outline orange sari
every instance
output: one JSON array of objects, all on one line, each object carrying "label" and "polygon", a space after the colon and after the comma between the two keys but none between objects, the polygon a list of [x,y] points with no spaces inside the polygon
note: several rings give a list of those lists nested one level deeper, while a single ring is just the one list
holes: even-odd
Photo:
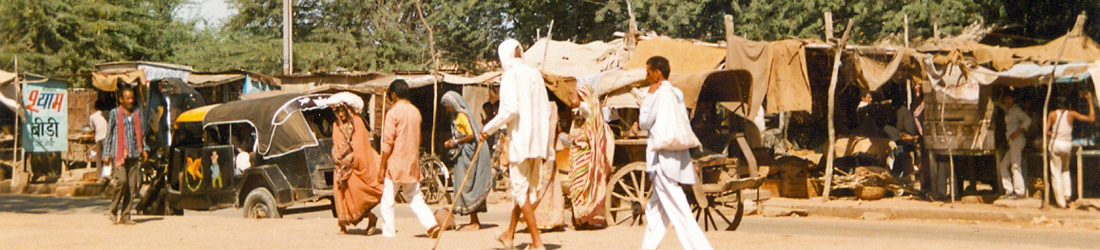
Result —
[{"label": "orange sari", "polygon": [[349,115],[350,124],[339,121],[334,122],[332,158],[335,164],[334,179],[334,203],[339,225],[354,225],[361,221],[370,210],[379,203],[383,186],[379,154],[371,147],[369,134],[360,116],[356,114]]}]

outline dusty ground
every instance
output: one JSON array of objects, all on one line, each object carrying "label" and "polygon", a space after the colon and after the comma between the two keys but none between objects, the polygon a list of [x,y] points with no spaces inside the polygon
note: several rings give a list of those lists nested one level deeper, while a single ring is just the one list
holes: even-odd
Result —
[{"label": "dusty ground", "polygon": [[[64,198],[2,195],[0,199],[0,249],[430,249],[434,241],[424,237],[423,231],[405,206],[398,205],[398,237],[365,236],[361,226],[351,231],[351,235],[340,235],[327,209],[290,215],[286,218],[273,220],[255,220],[239,218],[239,210],[230,209],[211,212],[189,212],[184,216],[162,217],[136,216],[137,225],[111,225],[104,215],[106,203],[103,199]],[[1099,248],[1100,232],[1054,228],[1021,228],[1016,226],[949,223],[929,221],[870,221],[807,217],[799,218],[766,218],[751,216],[734,232],[706,232],[715,249],[1035,249],[1080,249]],[[597,231],[577,231],[570,229],[542,234],[549,249],[637,249],[643,235],[643,227],[617,226]],[[492,238],[505,227],[508,203],[491,205],[482,220],[488,228],[480,231],[444,233],[438,249],[499,249],[500,245]],[[681,249],[678,241],[671,229],[660,249]],[[521,250],[530,239],[524,234],[517,234],[517,243]]]}]

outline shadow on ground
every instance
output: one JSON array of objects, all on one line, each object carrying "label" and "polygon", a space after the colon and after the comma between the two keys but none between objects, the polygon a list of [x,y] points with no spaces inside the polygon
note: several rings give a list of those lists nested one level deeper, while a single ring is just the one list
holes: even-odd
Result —
[{"label": "shadow on ground", "polygon": [[76,213],[99,212],[106,212],[110,201],[106,199],[98,198],[82,198],[60,197],[37,196],[23,195],[0,195],[0,212],[25,213],[36,214],[59,213]]}]

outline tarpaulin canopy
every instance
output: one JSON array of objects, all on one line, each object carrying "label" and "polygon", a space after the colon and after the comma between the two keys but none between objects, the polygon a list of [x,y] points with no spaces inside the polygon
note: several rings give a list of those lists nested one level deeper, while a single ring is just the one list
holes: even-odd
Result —
[{"label": "tarpaulin canopy", "polygon": [[237,73],[215,74],[211,74],[193,73],[188,77],[187,81],[191,86],[195,87],[214,86],[237,81],[243,80],[246,78],[246,74]]},{"label": "tarpaulin canopy", "polygon": [[498,71],[494,72],[490,72],[474,77],[468,77],[443,73],[435,75],[424,74],[412,75],[390,75],[384,76],[353,85],[360,88],[369,88],[386,89],[394,81],[398,79],[404,79],[410,88],[417,88],[430,86],[437,81],[442,84],[465,85],[478,84],[495,85],[494,80],[498,79],[501,73]]},{"label": "tarpaulin canopy", "polygon": [[721,63],[726,58],[726,51],[723,47],[702,45],[694,42],[683,40],[676,40],[664,37],[659,37],[651,39],[645,40],[640,40],[631,55],[629,60],[623,65],[623,69],[645,69],[647,60],[654,56],[661,56],[667,59],[670,63],[670,69],[673,74],[690,74],[718,69]]},{"label": "tarpaulin canopy", "polygon": [[[747,70],[712,70],[690,74],[672,74],[668,81],[683,92],[685,104],[688,108],[694,110],[701,99],[716,104],[720,102],[728,102],[747,103],[749,99],[749,91],[751,75]],[[611,108],[639,108],[645,88],[645,71],[640,69],[622,70],[605,73],[599,82],[601,91],[600,95],[604,95],[604,106]]]},{"label": "tarpaulin canopy", "polygon": [[545,38],[537,41],[524,52],[523,57],[524,63],[546,74],[569,77],[577,77],[597,74],[601,72],[619,67],[620,62],[627,58],[622,39],[617,39],[610,42],[597,41],[585,44],[577,44],[565,41],[553,41]]},{"label": "tarpaulin canopy", "polygon": [[121,83],[133,86],[138,85],[145,84],[146,80],[144,70],[138,69],[139,70],[134,70],[123,73],[110,73],[92,72],[92,83],[94,87],[102,91],[112,92],[117,90],[117,84]]},{"label": "tarpaulin canopy", "polygon": [[919,74],[907,73],[898,73],[901,72],[908,72],[919,71],[920,66],[917,62],[920,60],[913,57],[921,57],[915,50],[904,48],[896,48],[893,56],[887,61],[875,60],[876,56],[866,55],[858,50],[852,56],[852,60],[856,61],[848,66],[853,66],[854,72],[857,76],[855,80],[865,88],[873,91],[877,90],[891,80],[900,77],[915,75],[919,78]]},{"label": "tarpaulin canopy", "polygon": [[[607,73],[599,77],[598,83],[600,95],[608,95],[605,105],[618,108],[637,107],[641,97],[631,92],[634,88],[645,84],[645,61],[652,56],[660,55],[669,59],[671,72],[669,80],[685,94],[685,104],[693,110],[700,99],[726,102],[733,101],[742,103],[747,117],[754,117],[763,105],[765,96],[773,96],[766,107],[768,113],[802,110],[810,111],[812,106],[806,62],[805,41],[797,40],[788,40],[773,42],[758,42],[737,38],[730,46],[734,47],[728,55],[726,49],[721,47],[663,38],[639,41],[638,50],[633,53],[623,70]],[[724,59],[726,69],[716,70]],[[712,88],[708,86],[725,86]]]},{"label": "tarpaulin canopy", "polygon": [[[1076,28],[1068,34],[1042,45],[1012,49],[1013,53],[1016,57],[1039,62],[1046,62],[1058,60],[1060,62],[1090,62],[1100,60],[1100,45],[1095,41]],[[1061,50],[1064,43],[1064,51]]]},{"label": "tarpaulin canopy", "polygon": [[971,102],[976,102],[979,97],[979,85],[987,85],[994,84],[1015,87],[1021,87],[1041,85],[1050,81],[1050,77],[1054,77],[1055,83],[1069,83],[1082,81],[1095,77],[1090,71],[1100,72],[1100,61],[1090,64],[1077,62],[1057,65],[1040,65],[1033,63],[1024,63],[1016,64],[1008,70],[999,72],[975,65],[967,65],[963,63],[953,63],[943,66],[937,66],[932,58],[928,57],[923,61],[926,75],[932,86],[938,93],[952,99]]}]

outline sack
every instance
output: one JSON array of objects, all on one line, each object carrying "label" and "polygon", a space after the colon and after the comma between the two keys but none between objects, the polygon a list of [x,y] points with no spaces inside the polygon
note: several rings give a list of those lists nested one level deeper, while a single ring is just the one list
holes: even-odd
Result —
[{"label": "sack", "polygon": [[[654,94],[663,95],[670,95],[675,99],[676,105],[657,105],[655,108],[658,116],[651,129],[649,135],[651,138],[649,147],[651,151],[679,151],[698,147],[702,145],[691,129],[689,117],[684,102],[683,94],[673,86],[665,85],[660,87]],[[657,98],[670,98],[665,96],[657,96]]]}]

